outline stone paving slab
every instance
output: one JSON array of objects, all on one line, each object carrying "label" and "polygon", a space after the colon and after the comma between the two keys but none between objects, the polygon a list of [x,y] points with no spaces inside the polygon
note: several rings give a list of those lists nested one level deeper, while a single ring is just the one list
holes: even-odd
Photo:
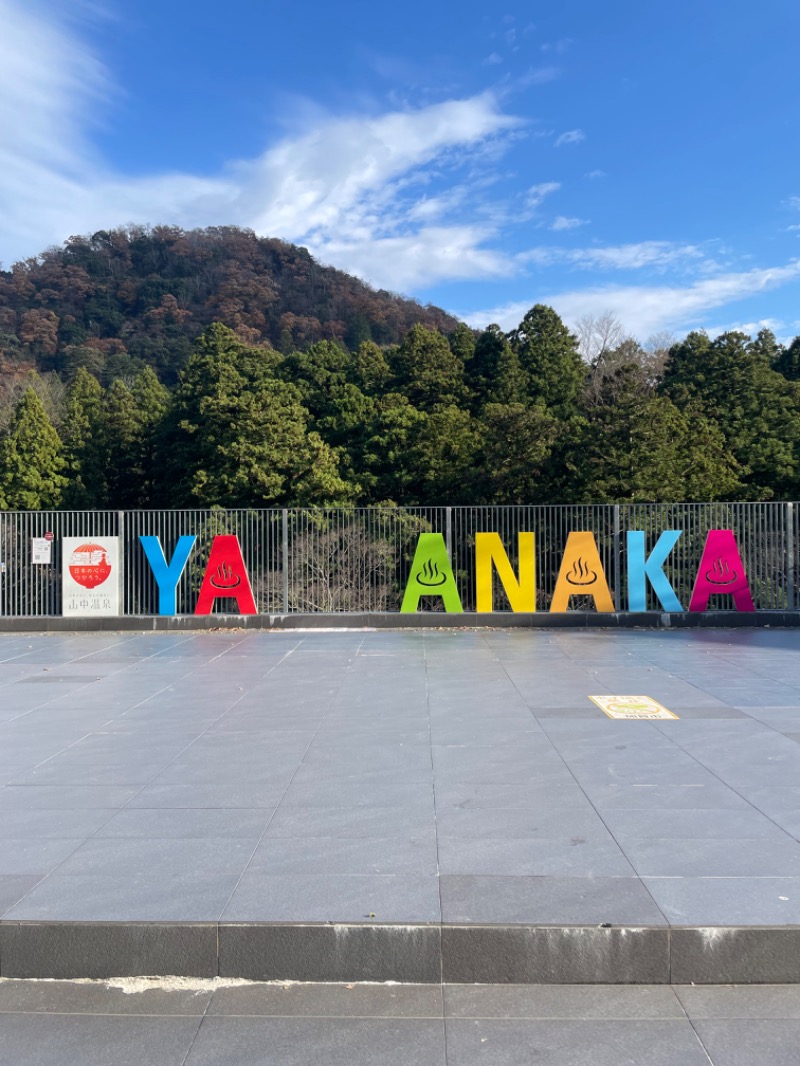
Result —
[{"label": "stone paving slab", "polygon": [[0,1060],[19,1066],[149,1066],[195,1066],[203,1064],[234,1066],[304,1066],[313,1062],[357,1066],[389,1063],[393,1066],[525,1066],[533,1061],[551,1066],[618,1066],[622,1063],[659,1066],[795,1066],[800,1028],[800,988],[796,986],[582,986],[285,984],[225,986],[219,982],[117,983],[0,980]]},{"label": "stone paving slab", "polygon": [[[156,946],[165,928],[181,923],[196,946],[173,960],[205,975],[218,972],[228,944],[227,965],[280,979],[294,956],[302,978],[392,978],[381,966],[397,965],[407,980],[563,980],[687,980],[800,981],[800,645],[792,630],[539,630],[117,633],[0,636],[0,974],[45,975],[54,937],[103,977],[114,956],[138,974],[145,962],[170,958]],[[611,721],[587,697],[613,693],[651,696],[679,716],[678,721]],[[93,924],[95,958],[79,942]],[[135,925],[140,948],[121,948]],[[331,940],[324,926],[348,928]]]}]

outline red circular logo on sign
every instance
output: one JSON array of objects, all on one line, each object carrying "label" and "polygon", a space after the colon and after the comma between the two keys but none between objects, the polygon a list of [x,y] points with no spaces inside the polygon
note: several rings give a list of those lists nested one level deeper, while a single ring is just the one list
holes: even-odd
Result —
[{"label": "red circular logo on sign", "polygon": [[54,539],[54,535],[53,533],[48,531],[44,535],[44,539],[47,541],[53,541]]},{"label": "red circular logo on sign", "polygon": [[112,568],[107,559],[107,549],[97,543],[87,543],[81,545],[74,550],[70,558],[69,571],[74,581],[87,589],[93,589],[104,583],[111,574]]}]

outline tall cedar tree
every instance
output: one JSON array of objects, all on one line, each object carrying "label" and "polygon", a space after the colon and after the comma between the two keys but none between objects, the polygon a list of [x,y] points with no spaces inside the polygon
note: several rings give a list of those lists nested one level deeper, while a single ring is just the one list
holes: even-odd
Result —
[{"label": "tall cedar tree", "polygon": [[62,473],[65,466],[61,441],[34,387],[28,387],[15,409],[7,434],[0,442],[0,509],[21,510],[47,510],[59,507],[68,480]]},{"label": "tall cedar tree", "polygon": [[394,355],[394,363],[397,382],[412,405],[423,411],[430,411],[438,404],[461,406],[464,398],[464,365],[451,349],[446,337],[436,331],[429,330],[418,324],[411,328]]},{"label": "tall cedar tree", "polygon": [[519,357],[520,365],[527,378],[528,400],[533,403],[543,404],[555,413],[566,416],[573,412],[587,373],[587,368],[580,356],[577,339],[566,327],[553,309],[537,303],[524,317],[519,326],[508,335],[512,347]]},{"label": "tall cedar tree", "polygon": [[491,324],[481,333],[475,344],[472,357],[466,365],[466,381],[472,397],[472,407],[476,412],[486,404],[514,405],[526,403],[528,388],[528,379],[521,366],[519,355],[497,324]]},{"label": "tall cedar tree", "polygon": [[231,330],[216,323],[205,332],[181,376],[175,403],[171,446],[172,474],[176,503],[186,505],[237,507],[259,507],[290,503],[303,505],[347,500],[354,490],[340,478],[336,453],[316,432],[309,432],[309,413],[302,405],[297,387],[274,377],[275,353],[246,347]]},{"label": "tall cedar tree", "polygon": [[[578,459],[570,498],[584,502],[645,501],[662,502],[693,498],[699,484],[703,484],[707,499],[726,498],[737,486],[735,466],[724,451],[720,435],[698,417],[690,419],[666,397],[655,395],[645,386],[643,370],[635,364],[629,363],[604,376],[586,410],[586,417],[577,441]],[[697,453],[695,441],[705,432],[706,449],[702,455]]]},{"label": "tall cedar tree", "polygon": [[718,428],[724,439],[726,448],[741,471],[741,484],[736,498],[751,499],[789,498],[797,491],[800,478],[800,387],[770,367],[770,360],[775,354],[775,345],[763,333],[754,341],[740,332],[724,333],[712,340],[705,333],[693,332],[683,342],[671,348],[661,388],[680,407],[690,403]]},{"label": "tall cedar tree", "polygon": [[63,431],[66,466],[65,473],[69,479],[63,498],[63,506],[68,509],[83,510],[104,507],[106,498],[106,469],[103,451],[103,424],[102,413],[103,391],[97,379],[82,365],[77,371],[67,391],[66,412]]}]

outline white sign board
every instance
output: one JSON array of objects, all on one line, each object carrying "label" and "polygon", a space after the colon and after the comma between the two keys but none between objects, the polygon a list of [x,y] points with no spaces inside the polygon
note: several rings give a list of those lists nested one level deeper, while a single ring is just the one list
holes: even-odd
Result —
[{"label": "white sign board", "polygon": [[81,538],[63,538],[62,573],[62,612],[64,616],[81,617],[118,616],[120,612],[120,562],[119,537]]},{"label": "white sign board", "polygon": [[651,697],[643,696],[629,696],[611,695],[605,696],[593,695],[588,698],[598,705],[608,717],[616,719],[641,720],[675,719],[679,717]]},{"label": "white sign board", "polygon": [[52,540],[45,538],[34,537],[32,540],[32,565],[49,565],[52,561]]}]

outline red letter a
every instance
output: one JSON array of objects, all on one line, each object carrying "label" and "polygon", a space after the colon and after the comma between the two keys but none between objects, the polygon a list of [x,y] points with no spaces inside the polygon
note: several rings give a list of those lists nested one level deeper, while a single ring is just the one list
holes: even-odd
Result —
[{"label": "red letter a", "polygon": [[210,615],[216,599],[221,598],[235,599],[239,615],[254,615],[258,613],[238,539],[236,535],[219,535],[214,537],[207,566],[198,598],[195,615]]}]

